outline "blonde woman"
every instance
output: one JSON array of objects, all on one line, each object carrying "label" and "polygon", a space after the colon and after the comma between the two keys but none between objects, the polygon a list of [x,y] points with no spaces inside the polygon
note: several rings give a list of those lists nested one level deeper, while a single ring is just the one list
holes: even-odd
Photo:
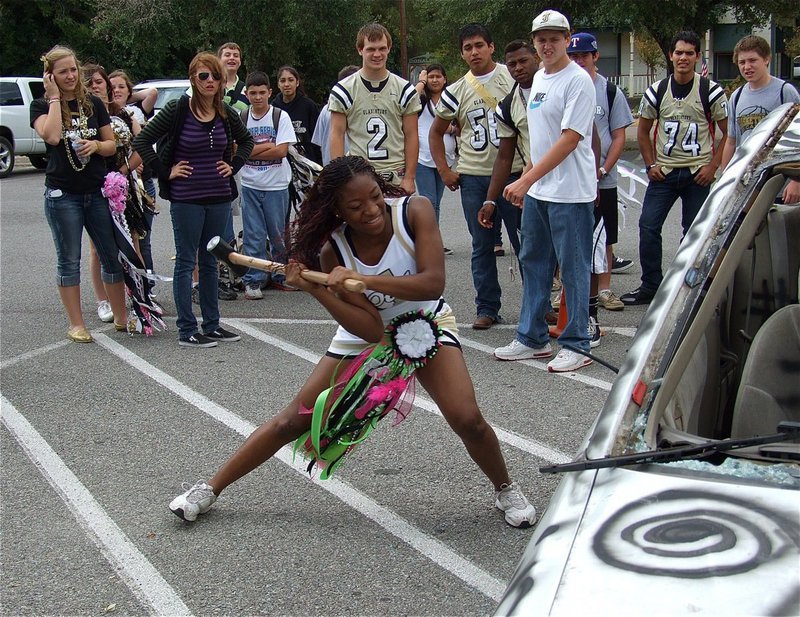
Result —
[{"label": "blonde woman", "polygon": [[79,63],[73,51],[63,46],[55,46],[43,56],[45,97],[32,102],[30,108],[31,126],[46,143],[48,161],[45,178],[45,214],[53,236],[57,258],[57,283],[60,297],[69,321],[68,338],[74,342],[89,343],[93,340],[85,325],[80,302],[80,265],[82,232],[85,227],[98,252],[101,262],[101,274],[112,309],[117,330],[127,329],[122,266],[117,259],[118,250],[113,235],[113,225],[107,201],[101,192],[106,172],[105,157],[113,155],[116,147],[108,113],[102,101],[90,94],[82,81]]},{"label": "blonde woman", "polygon": [[[219,326],[218,271],[216,260],[204,249],[212,237],[223,234],[233,199],[238,193],[233,177],[242,167],[252,151],[254,140],[235,111],[223,103],[222,68],[218,59],[213,53],[203,52],[195,56],[188,69],[193,94],[169,102],[134,139],[133,146],[145,163],[152,166],[158,176],[161,197],[171,202],[170,207],[176,251],[173,291],[178,317],[179,345],[187,347],[214,347],[219,342],[232,342],[240,340],[239,335],[225,330]],[[196,259],[199,266],[199,298],[203,321],[201,333],[192,310],[192,272]],[[167,138],[156,153],[153,146],[162,136]]]}]

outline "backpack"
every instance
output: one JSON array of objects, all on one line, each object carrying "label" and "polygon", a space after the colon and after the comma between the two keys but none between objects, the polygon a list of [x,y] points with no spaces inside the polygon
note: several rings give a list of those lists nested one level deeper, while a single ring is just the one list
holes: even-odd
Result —
[{"label": "backpack", "polygon": [[[292,179],[288,187],[291,207],[297,212],[305,197],[305,193],[312,186],[322,170],[322,166],[300,154],[293,145],[289,145],[286,158],[290,166]],[[272,104],[272,122],[276,132],[279,123],[281,110]],[[246,126],[249,108],[239,112],[242,123]]]}]

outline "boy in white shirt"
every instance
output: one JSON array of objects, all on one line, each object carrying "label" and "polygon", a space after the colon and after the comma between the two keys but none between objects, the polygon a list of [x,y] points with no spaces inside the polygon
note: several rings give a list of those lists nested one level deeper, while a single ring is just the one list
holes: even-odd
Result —
[{"label": "boy in white shirt", "polygon": [[[272,93],[268,76],[260,70],[249,74],[246,80],[246,93],[251,106],[243,113],[243,121],[254,138],[255,146],[241,173],[242,187],[243,251],[245,255],[261,259],[267,259],[267,240],[270,246],[271,260],[285,262],[284,232],[290,202],[288,188],[292,178],[290,165],[286,158],[289,145],[297,142],[291,118],[285,111],[270,106],[269,101]],[[269,282],[266,273],[260,270],[250,269],[242,279],[245,286],[245,299],[263,299],[262,286]],[[271,286],[276,289],[286,291],[294,289],[286,286],[284,275],[272,275]]]},{"label": "boy in white shirt", "polygon": [[545,315],[550,309],[550,290],[556,261],[560,265],[568,309],[568,322],[559,338],[562,349],[547,365],[550,372],[572,371],[592,363],[589,358],[574,351],[569,347],[589,352],[589,341],[587,328],[594,203],[597,193],[596,166],[591,142],[596,101],[594,85],[589,75],[568,57],[567,50],[570,40],[570,26],[565,16],[555,10],[545,10],[533,20],[531,37],[541,61],[540,70],[535,74],[528,103],[531,167],[515,182],[505,187],[504,196],[513,204],[522,208],[520,264],[523,274],[523,299],[516,338],[509,345],[495,350],[495,357],[501,361],[551,357],[552,352]]}]

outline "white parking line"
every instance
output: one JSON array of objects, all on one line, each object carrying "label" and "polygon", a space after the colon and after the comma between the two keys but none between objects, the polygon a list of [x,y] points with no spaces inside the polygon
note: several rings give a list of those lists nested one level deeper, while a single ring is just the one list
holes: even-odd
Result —
[{"label": "white parking line", "polygon": [[155,615],[192,615],[190,610],[175,591],[108,515],[87,489],[45,440],[14,406],[0,393],[0,416],[3,424],[20,445],[26,454],[69,508],[73,515],[128,587],[144,606],[150,606]]},{"label": "white parking line", "polygon": [[19,355],[10,358],[0,363],[0,370],[5,369],[17,363],[28,360],[55,350],[61,347],[71,344],[70,340],[66,340],[34,349]]},{"label": "white parking line", "polygon": [[[492,425],[499,440],[540,458],[557,464],[571,461],[572,457],[537,441],[529,439],[511,431]],[[293,344],[283,339],[268,334],[251,326],[243,320],[235,319],[223,319],[224,323],[254,338],[315,364],[319,362],[321,356]],[[438,406],[430,399],[424,396],[416,395],[414,399],[414,405],[441,416]]]},{"label": "white parking line", "polygon": [[[473,588],[495,601],[499,601],[504,591],[506,584],[458,554],[444,544],[422,532],[397,514],[379,504],[343,481],[335,478],[324,481],[316,482],[315,486],[324,489],[429,559],[434,563],[457,577]],[[257,429],[254,425],[185,385],[127,349],[104,334],[96,334],[94,340],[117,357],[211,417],[245,437]],[[299,457],[294,463],[291,447],[285,446],[275,454],[276,458],[307,478],[305,470],[307,464]]]}]

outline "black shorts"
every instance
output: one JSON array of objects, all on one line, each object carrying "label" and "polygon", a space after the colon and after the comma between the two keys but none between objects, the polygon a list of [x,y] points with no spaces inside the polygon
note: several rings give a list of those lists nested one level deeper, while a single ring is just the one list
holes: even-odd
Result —
[{"label": "black shorts", "polygon": [[618,198],[617,187],[599,189],[599,206],[594,209],[595,219],[595,224],[597,224],[602,216],[605,225],[606,235],[606,245],[609,246],[616,244],[618,240],[618,222],[619,218],[618,207]]}]

